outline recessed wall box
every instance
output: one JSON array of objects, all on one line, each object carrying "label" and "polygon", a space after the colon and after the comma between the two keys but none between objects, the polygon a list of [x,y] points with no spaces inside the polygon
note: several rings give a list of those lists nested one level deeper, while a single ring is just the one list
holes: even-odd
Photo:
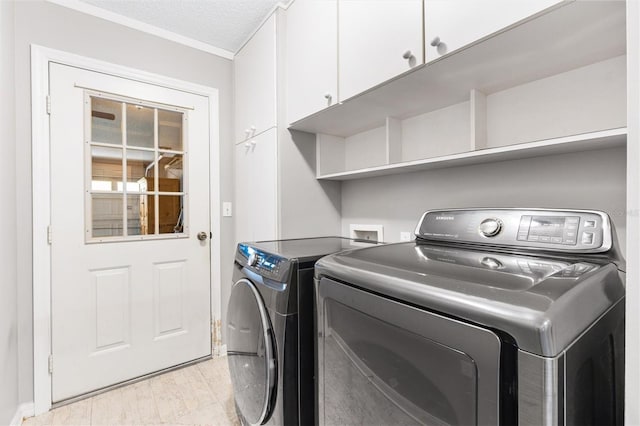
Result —
[{"label": "recessed wall box", "polygon": [[370,241],[383,242],[384,240],[383,229],[383,225],[357,224],[350,224],[350,230],[349,237],[354,239],[358,239]]}]

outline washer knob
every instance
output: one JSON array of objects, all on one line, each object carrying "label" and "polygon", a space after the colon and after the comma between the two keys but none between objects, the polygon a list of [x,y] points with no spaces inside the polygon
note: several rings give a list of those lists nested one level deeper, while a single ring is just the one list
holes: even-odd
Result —
[{"label": "washer knob", "polygon": [[249,266],[254,266],[257,264],[258,260],[258,254],[255,252],[254,252],[250,254],[247,260],[247,262]]},{"label": "washer knob", "polygon": [[498,219],[493,218],[489,218],[482,221],[479,227],[479,233],[485,237],[493,237],[499,234],[502,229],[502,222]]}]

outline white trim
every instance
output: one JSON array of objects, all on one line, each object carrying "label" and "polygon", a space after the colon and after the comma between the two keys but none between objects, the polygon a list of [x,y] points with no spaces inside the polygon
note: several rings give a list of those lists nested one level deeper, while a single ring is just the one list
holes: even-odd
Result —
[{"label": "white trim", "polygon": [[16,408],[16,412],[14,416],[9,424],[11,426],[21,426],[24,419],[34,416],[34,402],[26,403],[20,405]]},{"label": "white trim", "polygon": [[234,59],[234,52],[214,46],[204,42],[184,36],[162,28],[100,8],[78,0],[45,0],[51,3],[93,16],[146,33],[171,41],[230,60]]},{"label": "white trim", "polygon": [[53,62],[103,73],[144,83],[157,85],[209,98],[210,188],[211,209],[210,214],[210,228],[215,238],[211,240],[211,290],[212,304],[211,308],[212,320],[221,320],[221,288],[222,278],[221,259],[220,166],[219,105],[218,89],[170,78],[77,55],[32,44],[31,48],[32,180],[33,199],[33,299],[34,367],[34,395],[33,414],[40,414],[48,411],[51,407],[51,377],[48,372],[48,359],[51,348],[51,294],[50,290],[51,274],[51,247],[47,241],[47,229],[50,223],[49,117],[46,107],[46,97],[49,92],[49,63]]},{"label": "white trim", "polygon": [[246,38],[241,44],[235,53],[234,58],[246,45],[256,34],[264,25],[278,9],[287,10],[294,0],[290,0],[285,2],[281,1],[275,4],[269,12],[265,16],[260,23]]},{"label": "white trim", "polygon": [[31,98],[32,112],[32,193],[39,196],[32,196],[33,226],[33,308],[34,392],[34,413],[39,414],[48,411],[51,406],[51,380],[48,370],[48,361],[51,345],[50,323],[51,319],[50,299],[51,301],[50,286],[51,249],[45,237],[50,222],[49,153],[49,118],[46,107],[46,97],[49,93],[48,70],[49,56],[44,49],[33,46],[31,52]]}]

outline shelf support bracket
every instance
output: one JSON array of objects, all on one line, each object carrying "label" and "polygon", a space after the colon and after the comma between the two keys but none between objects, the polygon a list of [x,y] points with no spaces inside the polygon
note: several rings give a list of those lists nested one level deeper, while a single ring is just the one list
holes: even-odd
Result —
[{"label": "shelf support bracket", "polygon": [[487,117],[486,94],[476,89],[472,89],[470,92],[470,151],[487,148]]}]

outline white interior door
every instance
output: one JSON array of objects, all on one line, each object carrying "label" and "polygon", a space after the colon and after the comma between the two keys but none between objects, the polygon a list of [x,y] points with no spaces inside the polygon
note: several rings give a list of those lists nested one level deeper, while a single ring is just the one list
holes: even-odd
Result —
[{"label": "white interior door", "polygon": [[[210,284],[209,139],[208,101],[206,97],[53,63],[50,67],[51,125],[52,329],[52,401],[56,402],[211,354]],[[196,238],[201,231],[208,238],[203,241]]]}]

